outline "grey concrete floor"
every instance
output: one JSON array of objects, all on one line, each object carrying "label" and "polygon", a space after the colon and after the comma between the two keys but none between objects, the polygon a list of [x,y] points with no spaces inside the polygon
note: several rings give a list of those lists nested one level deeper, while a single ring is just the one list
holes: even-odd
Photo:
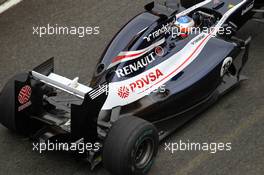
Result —
[{"label": "grey concrete floor", "polygon": [[[124,23],[143,10],[143,6],[148,1],[133,0],[135,1],[124,0],[120,1],[116,0],[63,0],[25,0],[19,5],[4,13],[0,17],[0,89],[4,86],[5,82],[13,75],[19,72],[31,69],[53,55],[56,59],[56,73],[72,78],[79,76],[83,83],[89,82],[98,58],[107,44]],[[264,126],[264,56],[263,35],[264,26],[251,21],[241,30],[241,35],[246,36],[250,34],[255,36],[252,43],[250,59],[244,72],[250,79],[222,99],[218,103],[198,117],[190,122],[167,139],[166,142],[176,142],[180,140],[194,142],[232,142],[232,150],[228,152],[220,152],[213,154],[207,152],[191,151],[179,151],[174,154],[165,151],[162,144],[156,161],[149,175],[182,175],[189,174],[193,175],[200,174],[220,175],[224,174],[237,175],[259,175],[264,174]],[[44,175],[49,174],[80,175],[84,174],[109,175],[102,167],[97,168],[94,172],[90,172],[88,164],[71,154],[52,152],[41,154],[32,151],[32,146],[30,142],[0,126],[0,174],[25,175],[31,175],[35,174]],[[32,35],[32,26],[45,26],[49,23],[69,26],[100,26],[100,35],[81,38],[74,36],[46,36],[42,38]]]}]

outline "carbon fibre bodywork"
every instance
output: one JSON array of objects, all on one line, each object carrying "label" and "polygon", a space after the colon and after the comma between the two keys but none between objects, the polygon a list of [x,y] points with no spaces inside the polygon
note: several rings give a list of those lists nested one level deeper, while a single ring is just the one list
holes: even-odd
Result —
[{"label": "carbon fibre bodywork", "polygon": [[[225,84],[223,78],[220,74],[223,63],[226,58],[230,57],[235,60],[243,50],[240,43],[234,40],[229,36],[225,35],[211,38],[195,60],[179,73],[165,83],[165,91],[152,93],[134,102],[120,107],[119,116],[134,115],[156,124],[162,133],[166,133],[166,131],[171,131],[180,126],[215,101],[224,92],[217,89]],[[176,10],[170,17],[163,14],[153,14],[150,12],[145,12],[137,16],[133,19],[117,34],[104,53],[97,67],[98,69],[93,78],[91,85],[96,87],[103,82],[119,82],[141,74],[141,73],[149,70],[170,58],[175,54],[180,51],[198,35],[193,33],[186,38],[178,40],[174,38],[170,32],[161,35],[150,41],[146,40],[147,36],[170,23],[176,20],[175,14],[178,12]],[[130,74],[122,77],[117,76],[116,71],[134,63],[148,54],[136,59],[121,63],[109,69],[107,69],[116,55],[121,52],[126,51],[130,51],[141,50],[148,47],[154,43],[162,39],[164,37],[166,38],[166,42],[160,45],[164,50],[165,54],[161,57],[155,55],[155,61],[141,69]],[[227,1],[216,10],[215,4],[210,3],[194,11],[202,10],[215,15],[219,20],[229,9],[229,5],[240,1]],[[241,18],[241,12],[253,1],[248,1],[234,12],[227,20],[233,23],[234,21],[237,30],[253,15],[249,12],[243,19],[237,20],[237,18]],[[98,120],[109,121],[110,111],[101,113]],[[236,77],[237,71],[232,65],[232,71],[233,75],[224,75],[232,78]],[[239,83],[239,80],[229,84],[229,88]],[[176,122],[171,122],[168,120],[176,120]],[[169,126],[166,122],[172,125]],[[133,25],[133,31],[131,28]]]}]

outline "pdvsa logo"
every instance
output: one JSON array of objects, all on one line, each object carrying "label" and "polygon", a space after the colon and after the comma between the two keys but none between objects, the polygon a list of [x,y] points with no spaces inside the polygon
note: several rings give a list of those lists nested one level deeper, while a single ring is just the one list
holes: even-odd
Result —
[{"label": "pdvsa logo", "polygon": [[[148,87],[152,85],[163,76],[163,73],[158,69],[154,70],[156,71],[151,72],[148,74],[131,83],[130,83],[129,87],[130,87],[131,92],[137,92],[144,91],[146,89],[146,85]],[[141,91],[138,91],[139,90]]]},{"label": "pdvsa logo", "polygon": [[119,97],[123,98],[124,99],[128,97],[129,95],[129,88],[125,86],[123,86],[118,89],[118,93]]},{"label": "pdvsa logo", "polygon": [[129,86],[125,86],[125,85],[118,88],[118,93],[117,91],[118,96],[124,99],[128,97],[130,94],[131,93],[140,93],[146,90],[150,87],[155,85],[156,82],[161,79],[164,75],[161,70],[157,69],[147,74],[142,76],[136,80],[129,84]]},{"label": "pdvsa logo", "polygon": [[18,111],[21,111],[25,109],[31,105],[32,104],[30,100],[32,93],[32,89],[29,85],[25,85],[27,86],[22,87],[18,95],[18,102],[19,102],[21,106],[18,107]]},{"label": "pdvsa logo", "polygon": [[31,96],[31,91],[32,93],[31,87],[28,85],[24,86],[20,91],[18,96],[18,100],[21,105],[22,105],[28,102]]}]

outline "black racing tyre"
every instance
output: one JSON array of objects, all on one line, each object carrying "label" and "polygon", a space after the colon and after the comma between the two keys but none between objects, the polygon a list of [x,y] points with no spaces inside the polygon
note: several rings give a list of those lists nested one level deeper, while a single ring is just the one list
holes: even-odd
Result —
[{"label": "black racing tyre", "polygon": [[15,107],[16,100],[15,93],[15,81],[26,82],[28,75],[29,74],[24,73],[23,74],[19,74],[11,78],[4,87],[0,95],[0,109],[1,113],[0,118],[0,123],[10,130],[15,131],[18,133],[24,134],[25,131],[28,130],[29,126],[28,125],[29,121],[28,117],[23,116],[17,117],[16,114],[17,109]]},{"label": "black racing tyre", "polygon": [[147,173],[150,169],[153,163],[157,153],[158,149],[159,141],[157,129],[150,123],[142,119],[135,117],[131,116],[127,116],[120,119],[113,124],[113,126],[109,132],[107,137],[104,143],[103,155],[103,159],[104,167],[114,175],[143,175]]},{"label": "black racing tyre", "polygon": [[[30,97],[32,102],[32,105],[22,111],[18,112],[18,108],[16,105],[18,99],[18,95],[16,95],[16,92],[21,89],[16,89],[16,85],[23,87],[23,86],[27,84],[28,74],[29,73],[22,73],[16,75],[9,80],[4,87],[0,93],[0,112],[1,110],[0,119],[0,123],[4,126],[10,130],[23,135],[29,135],[42,127],[42,124],[39,122],[31,120],[28,114],[29,111],[28,111],[35,102],[33,102],[33,98]],[[37,97],[39,96],[33,95]]]}]

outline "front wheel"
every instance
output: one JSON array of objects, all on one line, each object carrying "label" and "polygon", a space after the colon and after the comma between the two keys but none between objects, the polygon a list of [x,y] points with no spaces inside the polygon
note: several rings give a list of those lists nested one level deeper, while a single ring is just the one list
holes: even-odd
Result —
[{"label": "front wheel", "polygon": [[157,153],[158,149],[158,133],[156,128],[150,123],[146,121],[136,117],[128,116],[129,117],[124,117],[119,120],[115,122],[108,135],[106,139],[104,144],[103,157],[103,161],[105,168],[115,175],[143,175],[147,173],[150,169],[153,163]]}]

